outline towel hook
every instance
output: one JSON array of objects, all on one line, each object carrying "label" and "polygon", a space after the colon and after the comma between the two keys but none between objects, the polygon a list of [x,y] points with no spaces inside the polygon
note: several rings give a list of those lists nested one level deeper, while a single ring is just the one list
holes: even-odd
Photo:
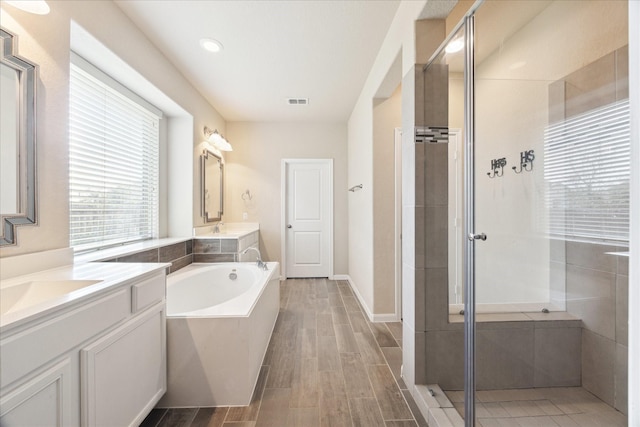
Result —
[{"label": "towel hook", "polygon": [[246,201],[247,200],[252,200],[252,196],[249,189],[246,190],[246,191],[242,193],[241,198]]}]

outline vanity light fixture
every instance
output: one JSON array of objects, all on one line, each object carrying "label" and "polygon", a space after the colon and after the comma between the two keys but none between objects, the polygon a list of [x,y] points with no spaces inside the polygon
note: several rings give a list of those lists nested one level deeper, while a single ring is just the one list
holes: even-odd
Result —
[{"label": "vanity light fixture", "polygon": [[445,48],[445,52],[450,54],[458,52],[463,49],[464,45],[464,41],[462,37],[460,37],[451,41]]},{"label": "vanity light fixture", "polygon": [[212,144],[212,146],[221,151],[233,151],[232,147],[228,141],[216,130],[212,130],[206,126],[204,128],[204,134],[208,143]]},{"label": "vanity light fixture", "polygon": [[199,43],[201,47],[209,52],[215,53],[220,52],[224,48],[222,44],[218,41],[213,39],[206,38],[202,38]]},{"label": "vanity light fixture", "polygon": [[50,12],[50,8],[45,0],[5,0],[6,3],[11,5],[26,12],[41,15],[45,15]]}]

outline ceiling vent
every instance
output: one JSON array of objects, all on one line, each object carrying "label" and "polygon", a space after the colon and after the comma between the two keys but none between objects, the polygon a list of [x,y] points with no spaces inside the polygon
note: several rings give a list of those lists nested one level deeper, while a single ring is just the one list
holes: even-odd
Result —
[{"label": "ceiling vent", "polygon": [[307,98],[287,98],[287,104],[290,105],[306,105],[309,103],[309,99]]}]

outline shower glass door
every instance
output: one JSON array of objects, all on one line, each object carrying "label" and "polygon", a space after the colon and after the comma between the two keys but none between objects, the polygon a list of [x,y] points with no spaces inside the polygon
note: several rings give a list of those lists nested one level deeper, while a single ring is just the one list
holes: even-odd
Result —
[{"label": "shower glass door", "polygon": [[[626,425],[626,293],[629,205],[629,127],[627,77],[627,1],[488,1],[480,5],[470,19],[473,36],[473,86],[466,99],[473,104],[473,113],[464,123],[470,123],[473,163],[467,165],[474,193],[468,210],[471,253],[469,279],[475,282],[475,418],[516,418],[513,425],[585,425],[593,419],[607,420],[604,425]],[[575,402],[574,413],[562,404]]]}]

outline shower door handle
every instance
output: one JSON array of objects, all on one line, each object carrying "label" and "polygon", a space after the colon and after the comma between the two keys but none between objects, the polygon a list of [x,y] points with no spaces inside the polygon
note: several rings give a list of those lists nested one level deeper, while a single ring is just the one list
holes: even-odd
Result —
[{"label": "shower door handle", "polygon": [[479,240],[486,241],[487,237],[485,233],[475,234],[471,233],[467,236],[470,241]]}]

